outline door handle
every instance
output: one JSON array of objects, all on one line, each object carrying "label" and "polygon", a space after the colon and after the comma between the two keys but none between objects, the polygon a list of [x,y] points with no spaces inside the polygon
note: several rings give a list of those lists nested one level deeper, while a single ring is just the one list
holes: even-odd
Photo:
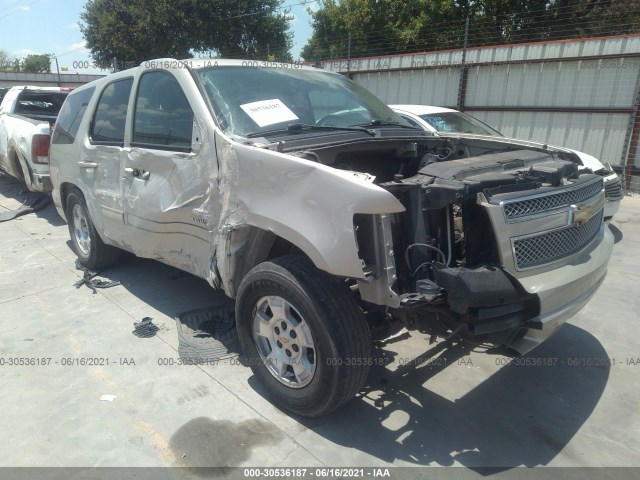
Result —
[{"label": "door handle", "polygon": [[77,163],[79,164],[78,165],[83,168],[97,168],[98,166],[98,164],[94,162],[89,162],[81,161]]}]

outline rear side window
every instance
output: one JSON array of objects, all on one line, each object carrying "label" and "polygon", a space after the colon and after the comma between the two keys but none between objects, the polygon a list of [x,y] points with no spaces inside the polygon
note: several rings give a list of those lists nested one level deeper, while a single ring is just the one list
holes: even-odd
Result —
[{"label": "rear side window", "polygon": [[50,92],[43,92],[24,90],[18,97],[14,113],[27,116],[40,116],[53,117],[57,116],[68,93]]},{"label": "rear side window", "polygon": [[170,73],[155,71],[143,74],[140,80],[136,99],[134,127],[132,142],[132,146],[136,146],[166,150],[171,150],[188,152],[191,148],[193,125],[193,112],[183,91],[176,79]]},{"label": "rear side window", "polygon": [[86,111],[89,102],[96,88],[94,87],[70,94],[67,98],[60,111],[56,124],[52,138],[52,144],[70,144],[74,143],[78,130]]},{"label": "rear side window", "polygon": [[95,112],[91,127],[90,136],[92,143],[97,144],[123,146],[127,110],[133,79],[129,78],[116,81],[107,86],[102,93]]}]

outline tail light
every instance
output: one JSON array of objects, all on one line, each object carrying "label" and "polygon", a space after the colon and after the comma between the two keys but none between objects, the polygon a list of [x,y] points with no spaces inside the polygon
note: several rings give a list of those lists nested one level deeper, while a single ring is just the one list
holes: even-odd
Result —
[{"label": "tail light", "polygon": [[49,159],[50,135],[34,135],[32,139],[32,162],[38,164],[49,164]]}]

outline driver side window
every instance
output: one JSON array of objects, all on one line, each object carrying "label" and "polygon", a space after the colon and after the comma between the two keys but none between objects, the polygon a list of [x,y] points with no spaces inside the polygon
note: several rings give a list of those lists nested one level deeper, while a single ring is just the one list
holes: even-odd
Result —
[{"label": "driver side window", "polygon": [[143,74],[140,80],[136,97],[132,146],[136,146],[164,150],[187,152],[191,150],[193,126],[193,112],[183,91],[176,79],[170,73],[159,71],[154,71]]}]

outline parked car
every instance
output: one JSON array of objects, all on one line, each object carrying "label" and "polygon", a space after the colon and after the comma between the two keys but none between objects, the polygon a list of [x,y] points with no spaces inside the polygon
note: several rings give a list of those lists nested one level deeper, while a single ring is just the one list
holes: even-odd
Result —
[{"label": "parked car", "polygon": [[556,147],[536,142],[513,139],[504,137],[501,133],[472,116],[454,109],[423,105],[390,105],[391,108],[410,124],[423,129],[435,135],[441,136],[456,135],[476,135],[500,137],[504,141],[518,147],[522,146],[546,149],[550,148],[573,153],[579,158],[583,168],[588,169],[603,177],[605,192],[605,221],[610,221],[620,208],[620,202],[625,197],[621,180],[608,163],[604,164],[594,157],[586,153],[562,147]]},{"label": "parked car", "polygon": [[372,362],[371,330],[395,322],[458,341],[488,342],[525,353],[544,341],[565,321],[584,306],[603,281],[613,244],[612,234],[603,226],[603,177],[581,168],[579,157],[569,151],[509,145],[497,137],[441,138],[412,127],[364,88],[341,75],[299,65],[222,60],[174,60],[162,58],[84,85],[68,96],[54,131],[51,148],[52,195],[59,214],[68,221],[72,244],[82,264],[95,270],[115,263],[121,249],[177,267],[198,276],[236,300],[236,328],[248,364],[274,400],[285,409],[306,416],[323,415],[346,402],[363,387]]},{"label": "parked car", "polygon": [[30,191],[49,192],[51,188],[49,172],[49,154],[50,134],[60,109],[70,89],[54,87],[21,86],[10,88],[5,94],[0,105],[0,169],[9,175],[24,182]]}]

